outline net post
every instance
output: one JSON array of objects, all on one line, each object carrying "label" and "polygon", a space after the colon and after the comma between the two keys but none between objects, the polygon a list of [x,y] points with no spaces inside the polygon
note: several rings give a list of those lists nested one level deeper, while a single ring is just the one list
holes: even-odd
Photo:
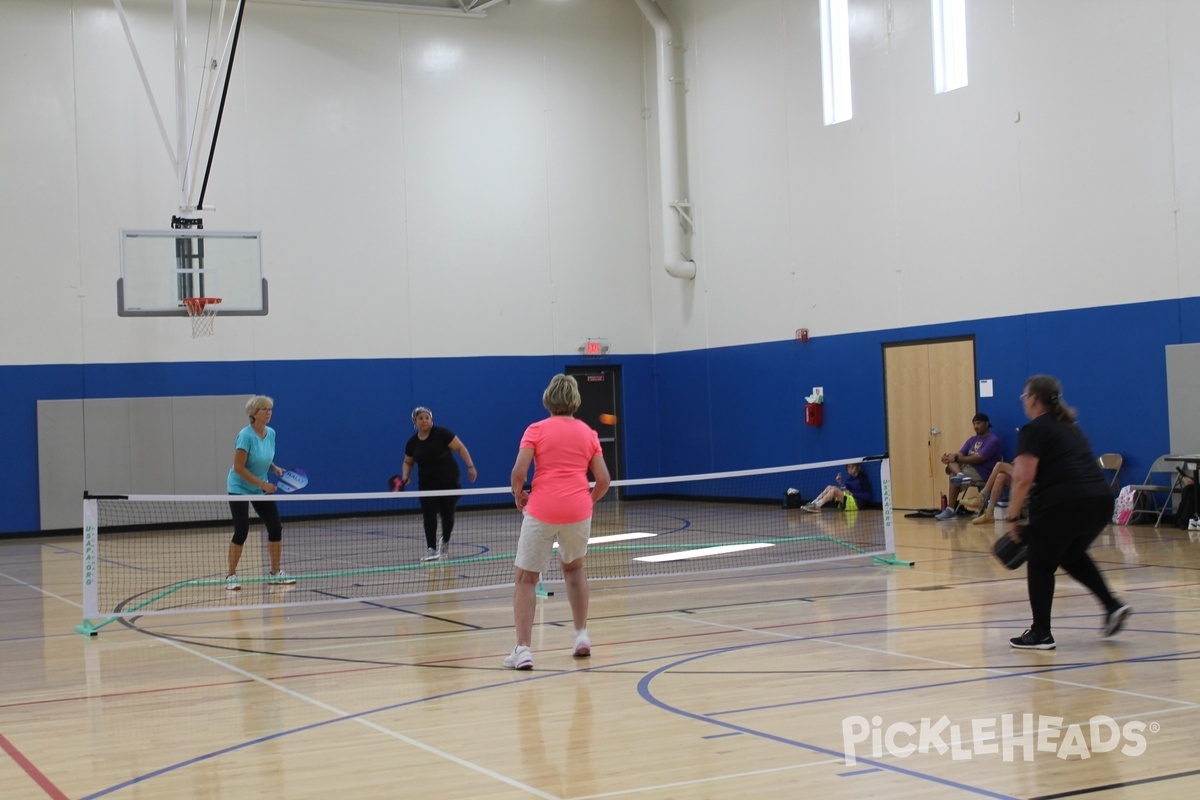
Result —
[{"label": "net post", "polygon": [[74,629],[78,632],[93,636],[97,635],[97,627],[89,621],[99,616],[98,589],[97,585],[99,560],[98,553],[98,526],[99,516],[97,499],[90,497],[85,493],[83,500],[82,517],[82,564],[83,568],[82,581],[83,621]]},{"label": "net post", "polygon": [[914,567],[916,562],[911,562],[898,559],[895,555],[895,532],[892,487],[892,482],[890,472],[890,457],[885,457],[880,462],[880,477],[882,505],[884,520],[885,546],[888,552],[885,556],[873,556],[874,562],[891,566],[903,566]]},{"label": "net post", "polygon": [[542,582],[539,580],[535,593],[537,597],[546,597],[553,596],[554,592],[547,590]]}]

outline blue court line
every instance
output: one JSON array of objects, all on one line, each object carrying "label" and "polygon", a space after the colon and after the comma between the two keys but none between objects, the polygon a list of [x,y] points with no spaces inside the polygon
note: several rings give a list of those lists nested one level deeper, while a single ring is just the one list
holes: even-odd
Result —
[{"label": "blue court line", "polygon": [[[280,731],[213,751],[179,762],[171,764],[81,797],[79,800],[90,800],[106,796],[157,777],[227,754],[247,749],[260,744],[344,722],[406,707],[487,690],[507,688],[529,682],[565,677],[593,671],[600,672],[659,660],[670,656],[658,656],[632,660],[603,666],[534,674],[513,680],[433,695],[343,715],[303,726]],[[409,664],[395,664],[395,666],[413,666]],[[701,655],[712,651],[699,651]],[[506,670],[506,674],[514,674]]]},{"label": "blue court line", "polygon": [[[93,800],[152,779],[217,757],[296,734],[388,711],[446,698],[538,681],[591,672],[602,672],[661,660],[672,656],[663,655],[636,659],[601,666],[531,675],[518,679],[439,694],[365,710],[270,734],[168,765],[84,796],[79,800]],[[899,630],[962,629],[976,629],[981,626],[973,625],[925,626],[909,629],[886,628],[858,633],[845,633],[783,639],[717,649],[707,649],[688,654],[683,658],[649,673],[639,680],[638,691],[645,701],[663,710],[728,729],[729,735],[747,734],[843,759],[845,754],[817,746],[780,737],[668,706],[655,698],[648,690],[649,682],[664,672],[685,663],[712,656],[749,648],[809,641],[820,641],[865,634],[893,633]],[[1001,800],[1019,800],[1014,797],[960,784],[865,758],[856,757],[857,763],[961,789],[976,794]],[[1048,665],[1031,669],[1026,674],[1040,674],[1048,671],[1144,661],[1155,661],[1172,657],[1172,653],[1153,656],[1057,666]],[[1012,623],[997,621],[984,627],[996,627]],[[967,669],[996,669],[1000,667],[967,667]],[[1161,631],[1179,636],[1180,631]],[[394,666],[412,666],[407,663]]]},{"label": "blue court line", "polygon": [[[788,738],[727,722],[715,720],[701,714],[684,710],[667,704],[653,695],[649,687],[656,677],[680,665],[722,654],[761,645],[749,645],[724,648],[688,657],[648,672],[638,683],[638,694],[648,703],[670,713],[778,743],[800,748],[839,759],[845,759],[845,753],[817,745]],[[975,795],[1003,800],[1020,800],[1017,797],[941,778],[869,758],[856,757],[856,763],[956,789]]]},{"label": "blue court line", "polygon": [[[1000,674],[867,691],[793,701],[783,703],[721,711],[708,712],[707,716],[716,716],[857,699],[914,691],[959,686],[990,681],[1029,677],[1061,672],[1120,664],[1149,663],[1175,658],[1200,656],[1200,650],[1186,651],[1095,661],[1073,662],[1066,664],[1031,664],[1026,667],[1016,667],[1005,665],[969,665],[953,668],[959,671],[1005,671]],[[806,642],[842,639],[854,636],[893,633],[900,629],[888,628],[857,632],[794,638],[732,646],[719,652],[731,652],[742,649]],[[964,626],[939,626],[930,629],[946,630],[959,628],[977,630],[980,625]],[[1004,622],[991,623],[983,628],[1002,627]],[[1127,628],[1126,631],[1157,633],[1140,629]],[[923,630],[917,627],[902,629],[906,631]],[[1174,701],[1183,704],[1192,705],[1183,701]]]},{"label": "blue court line", "polygon": [[[800,637],[733,646],[686,657],[649,673],[639,681],[638,691],[645,701],[668,712],[727,728],[732,731],[802,748],[818,753],[844,759],[845,753],[767,733],[713,718],[717,714],[728,714],[842,700],[972,683],[998,679],[1018,678],[1123,663],[1157,662],[1166,658],[1198,655],[1200,650],[1100,661],[1078,662],[1061,665],[1033,665],[1023,670],[982,677],[813,699],[760,707],[702,714],[670,706],[653,695],[649,685],[655,678],[678,666],[713,656],[758,647],[837,639],[854,636],[897,632],[894,627],[876,630],[820,636]],[[1006,798],[1010,796],[940,778],[887,763],[856,756],[857,763],[956,788],[986,797]],[[1011,667],[979,665],[962,668],[976,670],[1002,670]],[[956,625],[952,626],[937,626],[933,629],[979,629],[979,625]],[[1005,627],[1011,623],[999,621],[982,626],[986,629]]]},{"label": "blue court line", "polygon": [[[670,657],[665,655],[637,659],[594,667],[531,675],[527,677],[423,697],[344,715],[252,739],[160,768],[84,796],[80,800],[104,797],[177,770],[285,737],[376,714],[433,701],[484,691],[507,688],[527,682],[559,678],[590,672],[601,672],[658,661]],[[644,676],[638,683],[639,694],[648,702],[660,708],[728,729],[730,735],[745,734],[768,739],[841,758],[846,755],[803,743],[780,738],[694,713],[671,708],[658,701],[644,689],[649,679],[680,664],[719,654],[752,647],[793,643],[798,641],[830,639],[835,635],[802,639],[785,639],[719,649],[707,649],[688,654],[684,658]],[[868,758],[855,758],[858,763],[952,786],[958,785],[919,773],[884,764],[879,764]],[[1016,798],[962,785],[964,790],[989,797],[1012,800]],[[1125,661],[1151,660],[1168,657],[1164,654],[1150,659],[1129,659]],[[897,629],[885,629],[874,633],[892,631]],[[1100,662],[1096,665],[1116,662]]]}]

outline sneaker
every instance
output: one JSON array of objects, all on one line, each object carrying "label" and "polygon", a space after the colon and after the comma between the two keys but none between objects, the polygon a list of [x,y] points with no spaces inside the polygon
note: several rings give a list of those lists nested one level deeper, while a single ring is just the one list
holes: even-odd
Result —
[{"label": "sneaker", "polygon": [[1132,609],[1128,604],[1124,604],[1107,614],[1102,634],[1105,638],[1113,636],[1122,630],[1128,617],[1132,614]]},{"label": "sneaker", "polygon": [[1051,650],[1055,649],[1056,645],[1052,635],[1039,636],[1031,630],[1026,630],[1021,636],[1010,639],[1010,643],[1011,647],[1018,649]]},{"label": "sneaker", "polygon": [[229,591],[239,591],[242,587],[235,573],[227,576],[225,583],[225,588]]},{"label": "sneaker", "polygon": [[995,521],[994,520],[994,511],[990,506],[983,509],[978,516],[971,520],[971,524],[981,524]]},{"label": "sneaker", "polygon": [[591,653],[591,645],[590,638],[586,629],[576,632],[574,643],[573,657],[578,658],[582,658],[589,657]]},{"label": "sneaker", "polygon": [[438,557],[440,558],[446,556],[448,552],[449,543],[443,539],[439,544],[437,549]]},{"label": "sneaker", "polygon": [[802,510],[815,513],[820,512],[820,507],[811,502],[801,506]]},{"label": "sneaker", "polygon": [[935,515],[934,520],[947,521],[956,518],[957,514],[956,510],[953,508],[948,506],[947,508],[942,510],[939,514]]},{"label": "sneaker", "polygon": [[438,549],[432,548],[427,548],[425,555],[422,560],[425,561],[431,561],[438,560],[441,555]]},{"label": "sneaker", "polygon": [[296,583],[296,579],[287,574],[282,568],[278,572],[270,573],[268,575],[268,584],[275,585],[290,585]]},{"label": "sneaker", "polygon": [[506,668],[520,670],[531,670],[533,667],[533,661],[530,648],[524,645],[516,645],[508,656],[504,660],[502,665]]},{"label": "sneaker", "polygon": [[958,486],[969,486],[972,480],[971,475],[961,472],[950,477],[949,481],[951,485]]},{"label": "sneaker", "polygon": [[1194,517],[1189,520],[1188,525],[1188,531],[1195,531],[1200,530],[1200,517]]}]

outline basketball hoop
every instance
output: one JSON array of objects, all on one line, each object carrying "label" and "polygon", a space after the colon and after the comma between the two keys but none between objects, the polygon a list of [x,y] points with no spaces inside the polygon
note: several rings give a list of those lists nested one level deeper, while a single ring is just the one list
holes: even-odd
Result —
[{"label": "basketball hoop", "polygon": [[208,337],[213,335],[213,324],[221,299],[217,297],[185,297],[182,302],[192,322],[192,338]]}]

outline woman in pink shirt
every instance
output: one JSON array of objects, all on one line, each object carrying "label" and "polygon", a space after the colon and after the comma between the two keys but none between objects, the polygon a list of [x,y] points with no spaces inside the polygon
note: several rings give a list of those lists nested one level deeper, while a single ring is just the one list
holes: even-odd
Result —
[{"label": "woman in pink shirt", "polygon": [[[550,565],[555,540],[559,542],[559,556],[575,626],[574,657],[589,657],[592,648],[586,628],[589,596],[583,560],[587,550],[594,504],[605,495],[611,481],[596,432],[573,415],[582,402],[575,377],[559,374],[554,376],[541,398],[551,416],[527,427],[510,478],[516,505],[524,515],[515,561],[515,580],[513,604],[517,644],[504,662],[505,667],[522,670],[532,669],[531,641],[536,602],[536,588],[541,575]],[[523,490],[531,463],[535,466],[531,493]],[[595,480],[594,487],[589,485],[589,468]]]}]

